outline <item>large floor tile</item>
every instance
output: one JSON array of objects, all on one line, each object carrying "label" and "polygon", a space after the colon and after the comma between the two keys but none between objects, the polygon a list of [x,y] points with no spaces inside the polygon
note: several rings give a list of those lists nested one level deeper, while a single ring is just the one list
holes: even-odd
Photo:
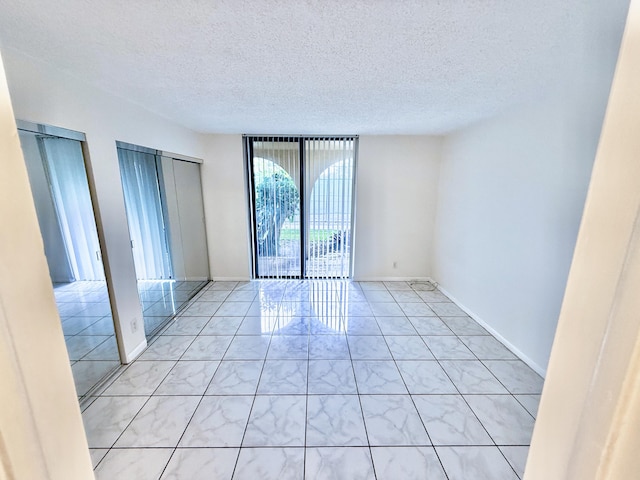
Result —
[{"label": "large floor tile", "polygon": [[242,446],[305,446],[305,436],[306,406],[306,396],[257,396],[255,400]]},{"label": "large floor tile", "polygon": [[440,317],[445,317],[462,316],[464,317],[468,316],[463,310],[454,303],[450,302],[437,302],[439,303],[428,302],[429,307]]},{"label": "large floor tile", "polygon": [[271,338],[268,336],[236,336],[231,343],[224,357],[225,360],[260,360],[265,359]]},{"label": "large floor tile", "polygon": [[274,335],[271,340],[267,356],[267,360],[284,359],[307,359],[309,355],[308,349],[309,343],[309,338],[305,335]]},{"label": "large floor tile", "polygon": [[417,332],[410,321],[404,316],[376,316],[376,320],[381,330],[384,335],[417,335]]},{"label": "large floor tile", "polygon": [[213,376],[219,364],[219,361],[179,361],[176,364],[155,392],[156,395],[203,395]]},{"label": "large floor tile", "polygon": [[357,393],[355,378],[352,364],[350,360],[310,360],[308,370],[308,394],[353,394]]},{"label": "large floor tile", "polygon": [[258,383],[262,370],[264,362],[260,360],[256,361],[228,361],[226,360],[221,362],[206,392],[206,395],[252,395],[256,393]]},{"label": "large floor tile", "polygon": [[225,355],[233,338],[230,336],[200,336],[195,339],[184,353],[180,360],[221,360]]},{"label": "large floor tile", "polygon": [[132,364],[105,390],[104,395],[149,395],[153,393],[177,362],[173,361],[139,361]]},{"label": "large floor tile", "polygon": [[404,382],[394,361],[354,361],[353,366],[355,374],[358,391],[361,394],[404,394],[408,393]]},{"label": "large floor tile", "polygon": [[517,401],[512,395],[468,395],[464,397],[497,445],[529,445],[535,420]]},{"label": "large floor tile", "polygon": [[304,477],[304,448],[242,448],[238,460],[233,480],[302,480]]},{"label": "large floor tile", "polygon": [[215,317],[211,317],[211,318],[201,331],[199,335],[216,335],[231,336],[235,335],[244,318],[240,317]]},{"label": "large floor tile", "polygon": [[513,395],[527,411],[535,418],[537,417],[537,413],[539,406],[541,395],[529,394],[522,394],[518,395]]},{"label": "large floor tile", "polygon": [[518,480],[517,475],[503,456],[497,447],[485,446],[473,446],[469,447],[436,447],[436,450],[448,476],[449,480]]},{"label": "large floor tile", "polygon": [[179,360],[188,348],[196,338],[195,336],[159,336],[145,351],[139,358],[141,360]]},{"label": "large floor tile", "polygon": [[370,446],[394,446],[427,445],[431,444],[426,431],[410,397],[406,395],[362,395],[361,400]]},{"label": "large floor tile", "polygon": [[238,455],[240,449],[234,448],[178,448],[173,454],[160,480],[231,480]]},{"label": "large floor tile", "polygon": [[524,477],[525,468],[529,450],[529,446],[501,446],[500,449],[507,460],[512,467],[516,472],[520,478]]},{"label": "large floor tile", "polygon": [[508,393],[506,389],[502,385],[480,361],[477,360],[473,361],[441,361],[440,364],[460,392],[464,394],[497,394]]},{"label": "large floor tile", "polygon": [[410,394],[452,394],[457,393],[457,389],[446,374],[440,365],[434,361],[397,361],[397,366]]},{"label": "large floor tile", "polygon": [[319,335],[315,336],[312,334],[309,344],[309,358],[318,360],[321,359],[332,359],[330,360],[350,359],[350,355],[348,346],[346,336],[342,335]]},{"label": "large floor tile", "polygon": [[400,306],[396,303],[377,302],[370,304],[373,314],[377,317],[384,317],[395,316],[404,317],[405,315]]},{"label": "large floor tile", "polygon": [[372,315],[368,316],[358,316],[350,317],[344,320],[344,324],[347,335],[383,335],[375,319]]},{"label": "large floor tile", "polygon": [[450,336],[454,334],[448,326],[440,319],[436,317],[420,316],[410,316],[409,319],[419,335],[428,336],[437,336],[441,335]]},{"label": "large floor tile", "polygon": [[215,316],[237,316],[244,317],[247,313],[252,303],[251,301],[231,301],[229,297],[227,297],[227,300],[223,303],[220,306],[215,312]]},{"label": "large floor tile", "polygon": [[370,452],[368,448],[360,447],[326,447],[322,448],[307,448],[305,466],[305,478],[317,480],[375,480],[374,471]]},{"label": "large floor tile", "polygon": [[274,337],[294,335],[295,336],[306,336],[310,333],[311,321],[308,317],[290,317],[288,318],[277,318],[274,324],[273,333]]},{"label": "large floor tile", "polygon": [[422,336],[425,342],[435,357],[440,360],[475,360],[476,356],[464,344],[457,336]]},{"label": "large floor tile", "polygon": [[468,405],[460,395],[413,395],[413,400],[420,416],[434,445],[494,445],[493,441]]},{"label": "large floor tile", "polygon": [[148,397],[139,396],[135,397],[102,397],[95,400],[83,413],[83,421],[87,437],[89,448],[110,448],[133,419],[147,401]]},{"label": "large floor tile", "polygon": [[395,360],[433,360],[434,357],[422,339],[418,336],[386,336],[385,338],[388,347],[392,355]]},{"label": "large floor tile", "polygon": [[94,470],[99,463],[105,456],[108,453],[109,449],[96,449],[93,448],[89,451],[91,458]]},{"label": "large floor tile", "polygon": [[313,395],[308,397],[307,410],[306,445],[311,446],[367,446],[368,442],[363,420],[363,416],[358,395]]},{"label": "large floor tile", "polygon": [[349,348],[352,360],[391,360],[392,357],[384,337],[382,336],[350,336],[348,339]]},{"label": "large floor tile", "polygon": [[181,316],[211,316],[215,314],[222,304],[221,302],[195,301],[188,306],[181,314]]},{"label": "large floor tile", "polygon": [[438,458],[433,448],[429,447],[372,447],[371,451],[376,472],[376,476],[377,480],[396,480],[400,479],[407,480],[446,480],[445,474]]},{"label": "large floor tile", "polygon": [[154,396],[146,403],[120,437],[116,443],[115,447],[176,447],[200,400],[198,396]]},{"label": "large floor tile", "polygon": [[521,360],[505,361],[487,361],[483,362],[489,369],[504,385],[512,394],[541,394],[544,380]]},{"label": "large floor tile", "polygon": [[247,396],[205,396],[196,410],[179,444],[180,447],[240,447],[253,401],[253,397]]},{"label": "large floor tile", "polygon": [[493,337],[489,336],[479,336],[459,336],[460,340],[481,360],[509,360],[518,358],[513,353],[500,342]]},{"label": "large floor tile", "polygon": [[155,448],[151,449],[111,449],[100,463],[95,472],[96,480],[157,480],[160,476],[171,456],[173,449],[169,448]]},{"label": "large floor tile", "polygon": [[262,394],[307,394],[307,360],[267,360],[264,365],[257,393]]},{"label": "large floor tile", "polygon": [[476,335],[489,335],[489,333],[473,319],[469,317],[448,317],[444,316],[440,319],[457,335],[465,336]]},{"label": "large floor tile", "polygon": [[207,316],[203,317],[179,317],[169,323],[166,329],[162,333],[162,335],[181,335],[194,336],[199,334],[203,328],[209,321],[210,317]]},{"label": "large floor tile", "polygon": [[427,304],[423,303],[399,302],[399,305],[405,315],[410,316],[422,316],[427,317],[432,316],[436,317],[435,313]]},{"label": "large floor tile", "polygon": [[121,364],[117,361],[95,361],[83,360],[75,363],[71,366],[76,390],[78,396],[83,396],[103,378],[108,374],[118,368]]}]

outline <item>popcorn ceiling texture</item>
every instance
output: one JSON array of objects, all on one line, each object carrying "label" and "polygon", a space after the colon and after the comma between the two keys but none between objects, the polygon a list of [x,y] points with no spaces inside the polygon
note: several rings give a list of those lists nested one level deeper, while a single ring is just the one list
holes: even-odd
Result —
[{"label": "popcorn ceiling texture", "polygon": [[535,101],[567,88],[568,78],[579,77],[580,67],[590,52],[586,35],[594,35],[590,24],[607,5],[605,0],[440,0],[403,1],[389,0],[257,0],[94,1],[90,0],[0,0],[0,47],[9,47],[54,65],[95,86],[129,100],[178,123],[201,132],[246,133],[444,134],[520,104]]}]

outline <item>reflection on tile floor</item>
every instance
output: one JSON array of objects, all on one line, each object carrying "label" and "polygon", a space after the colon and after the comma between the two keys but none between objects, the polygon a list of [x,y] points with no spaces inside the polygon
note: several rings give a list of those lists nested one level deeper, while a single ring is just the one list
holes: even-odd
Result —
[{"label": "reflection on tile floor", "polygon": [[[98,281],[81,281],[54,285],[54,292],[60,316],[78,397],[82,398],[104,378],[120,365],[106,283]],[[179,281],[138,281],[138,289],[144,311],[145,330],[148,336],[159,329],[166,322],[204,286],[205,282]]]},{"label": "reflection on tile floor", "polygon": [[543,380],[441,293],[422,283],[318,281],[211,282],[151,343],[141,357],[91,399],[83,414],[97,479],[419,479],[480,480],[517,479],[522,477]]}]

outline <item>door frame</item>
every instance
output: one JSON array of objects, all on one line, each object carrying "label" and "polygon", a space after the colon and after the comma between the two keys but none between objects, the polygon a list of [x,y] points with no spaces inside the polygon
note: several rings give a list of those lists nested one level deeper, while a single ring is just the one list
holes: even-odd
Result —
[{"label": "door frame", "polygon": [[[307,207],[305,199],[307,185],[305,180],[306,174],[305,170],[306,166],[305,144],[306,140],[336,140],[353,141],[353,169],[351,191],[351,211],[349,243],[349,261],[347,278],[351,278],[353,274],[355,235],[357,158],[359,137],[355,135],[252,135],[244,134],[243,139],[243,151],[248,194],[250,243],[251,260],[250,262],[252,279],[307,279],[306,270],[306,260],[309,241],[309,233],[307,227]],[[254,169],[254,141],[283,142],[298,143],[298,152],[300,212],[300,269],[297,275],[260,275],[258,264],[258,253],[256,207]],[[322,277],[329,279],[343,279],[346,277]]]}]

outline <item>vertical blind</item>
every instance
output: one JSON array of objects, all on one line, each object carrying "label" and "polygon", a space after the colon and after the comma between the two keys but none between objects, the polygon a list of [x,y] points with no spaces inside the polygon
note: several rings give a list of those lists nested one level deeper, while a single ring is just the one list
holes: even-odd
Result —
[{"label": "vertical blind", "polygon": [[259,278],[349,278],[351,271],[354,177],[357,138],[351,137],[245,137],[251,207],[250,217],[252,222],[254,275]]}]

